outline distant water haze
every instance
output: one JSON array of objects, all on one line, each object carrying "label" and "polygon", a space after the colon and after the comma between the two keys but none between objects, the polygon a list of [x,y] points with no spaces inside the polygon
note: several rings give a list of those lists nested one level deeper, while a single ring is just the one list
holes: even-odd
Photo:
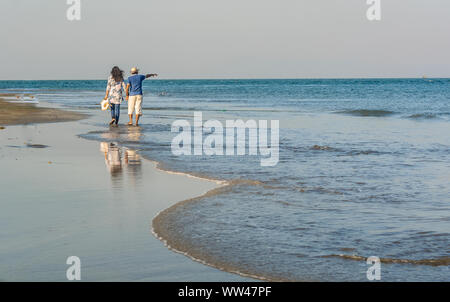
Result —
[{"label": "distant water haze", "polygon": [[298,78],[423,77],[448,77],[450,68],[450,41],[448,33],[450,29],[450,2],[445,0],[406,0],[382,1],[382,21],[368,21],[366,17],[368,6],[365,0],[335,1],[331,0],[309,1],[288,0],[276,1],[261,0],[227,1],[195,0],[152,1],[135,0],[125,1],[111,0],[81,1],[81,20],[69,22],[66,17],[67,1],[47,0],[3,0],[0,12],[0,38],[2,45],[0,56],[0,79],[103,79],[114,64],[127,71],[136,64],[144,72],[158,72],[162,78]]}]

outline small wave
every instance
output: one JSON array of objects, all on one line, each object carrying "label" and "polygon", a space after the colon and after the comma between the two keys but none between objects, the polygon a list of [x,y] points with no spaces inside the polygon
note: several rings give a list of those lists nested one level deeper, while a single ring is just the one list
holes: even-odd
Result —
[{"label": "small wave", "polygon": [[433,119],[438,118],[438,115],[431,113],[418,113],[420,114],[415,114],[408,116],[408,118],[413,119]]},{"label": "small wave", "polygon": [[379,155],[390,154],[390,152],[383,152],[372,150],[353,150],[346,152],[345,155],[353,156],[360,155]]},{"label": "small wave", "polygon": [[450,115],[450,113],[444,112],[440,112],[442,113],[423,113],[413,114],[406,117],[410,119],[420,120],[439,119],[447,119]]},{"label": "small wave", "polygon": [[332,151],[335,151],[336,149],[332,147],[328,146],[325,146],[315,145],[310,148],[312,150]]},{"label": "small wave", "polygon": [[[417,260],[411,259],[406,259],[384,258],[380,258],[380,263],[395,264],[411,264],[418,265],[441,266],[446,266],[450,265],[450,257],[440,257],[442,258],[430,259],[421,259]],[[367,258],[362,256],[357,255],[335,254],[322,256],[320,257],[324,258],[340,258],[349,260],[360,261],[366,261]]]},{"label": "small wave", "polygon": [[310,192],[322,194],[343,195],[346,194],[337,190],[329,189],[320,186],[318,187],[309,188],[305,187],[293,187],[293,189],[299,192],[304,193],[308,193]]},{"label": "small wave", "polygon": [[395,114],[395,112],[386,110],[374,110],[362,109],[359,109],[355,110],[347,110],[335,112],[337,113],[351,115],[355,116],[372,117],[378,117],[389,116]]}]

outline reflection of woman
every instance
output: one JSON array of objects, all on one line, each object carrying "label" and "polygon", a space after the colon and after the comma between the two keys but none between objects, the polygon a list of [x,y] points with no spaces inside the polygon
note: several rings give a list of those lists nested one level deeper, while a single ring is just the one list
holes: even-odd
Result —
[{"label": "reflection of woman", "polygon": [[123,75],[123,71],[118,67],[114,66],[109,77],[106,91],[105,100],[108,99],[111,107],[111,113],[112,119],[109,124],[112,125],[114,124],[117,125],[119,121],[120,113],[120,105],[123,99],[122,93],[126,88],[124,81]]},{"label": "reflection of woman", "polygon": [[118,147],[114,144],[112,143],[110,144],[105,144],[101,145],[100,149],[104,152],[105,156],[105,162],[108,169],[113,176],[122,170],[121,159],[120,151]]}]

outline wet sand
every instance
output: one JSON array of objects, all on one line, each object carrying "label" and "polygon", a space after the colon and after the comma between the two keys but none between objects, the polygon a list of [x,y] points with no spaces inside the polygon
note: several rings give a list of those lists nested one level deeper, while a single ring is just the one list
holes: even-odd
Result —
[{"label": "wet sand", "polygon": [[[66,281],[66,261],[69,256],[78,256],[81,260],[81,281],[253,281],[200,264],[170,250],[152,234],[152,219],[161,211],[183,200],[194,198],[218,187],[217,183],[184,175],[170,174],[156,168],[156,164],[140,157],[138,151],[123,148],[119,146],[82,139],[76,135],[105,128],[99,125],[98,115],[82,121],[53,124],[44,124],[9,126],[0,131],[0,163],[2,170],[0,177],[2,192],[0,218],[0,281]],[[139,132],[139,128],[129,127],[129,134],[131,139]],[[114,136],[114,128],[109,135]]]},{"label": "wet sand", "polygon": [[54,108],[43,107],[38,105],[33,104],[13,103],[7,101],[10,99],[14,99],[15,95],[13,94],[0,94],[0,127],[4,127],[6,125],[29,124],[38,123],[45,123],[67,121],[74,121],[79,120],[85,117],[83,114]]}]

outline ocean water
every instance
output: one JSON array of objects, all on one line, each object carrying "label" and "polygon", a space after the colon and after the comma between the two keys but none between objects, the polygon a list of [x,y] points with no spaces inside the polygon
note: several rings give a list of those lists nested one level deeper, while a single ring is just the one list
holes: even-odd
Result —
[{"label": "ocean water", "polygon": [[[79,134],[84,138],[101,141],[111,141],[137,150],[145,157],[161,162],[166,169],[217,179],[232,181],[232,185],[206,197],[181,204],[167,212],[162,221],[179,250],[218,268],[271,280],[322,281],[367,281],[367,256],[381,257],[381,277],[383,281],[450,281],[450,79],[325,79],[321,80],[149,80],[145,82],[144,116],[141,126],[132,130],[124,125],[111,129],[106,126],[109,117],[107,113],[99,114],[99,103],[104,94],[106,81],[0,81],[0,92],[31,93],[42,101],[98,114],[99,118],[88,120],[98,125],[105,124],[104,130]],[[260,167],[260,156],[173,156],[170,145],[175,134],[170,132],[172,122],[179,119],[193,120],[195,111],[202,111],[203,119],[232,120],[239,119],[280,120],[280,162],[275,167]],[[126,111],[123,107],[121,123],[126,123]]]}]

